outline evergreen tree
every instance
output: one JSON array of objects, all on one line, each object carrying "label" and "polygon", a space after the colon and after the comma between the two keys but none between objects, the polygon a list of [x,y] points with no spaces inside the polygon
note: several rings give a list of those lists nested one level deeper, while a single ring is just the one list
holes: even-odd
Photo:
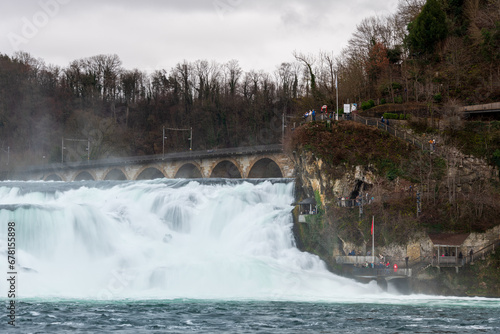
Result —
[{"label": "evergreen tree", "polygon": [[434,53],[436,44],[447,37],[448,31],[446,20],[447,18],[439,0],[428,0],[426,4],[423,7],[421,13],[417,16],[415,20],[408,25],[408,29],[409,33],[406,39],[407,45],[412,53],[430,55]]}]

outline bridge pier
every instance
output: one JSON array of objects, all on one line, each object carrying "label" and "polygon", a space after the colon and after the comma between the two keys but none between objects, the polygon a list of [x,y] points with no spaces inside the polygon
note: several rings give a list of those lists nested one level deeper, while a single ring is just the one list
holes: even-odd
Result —
[{"label": "bridge pier", "polygon": [[384,291],[386,292],[388,287],[388,284],[385,278],[383,277],[378,277],[376,278],[377,286],[379,287]]}]

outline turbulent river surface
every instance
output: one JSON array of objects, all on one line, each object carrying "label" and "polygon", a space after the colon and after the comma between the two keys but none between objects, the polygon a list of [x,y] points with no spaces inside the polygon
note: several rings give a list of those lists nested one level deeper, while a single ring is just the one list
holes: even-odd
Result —
[{"label": "turbulent river surface", "polygon": [[393,333],[408,332],[431,333],[500,333],[500,300],[480,298],[453,298],[419,295],[403,295],[381,291],[375,283],[363,284],[329,273],[319,257],[297,250],[292,233],[293,181],[285,179],[249,180],[161,180],[152,181],[88,182],[0,182],[0,269],[4,276],[0,283],[0,298],[5,306],[0,313],[0,332],[38,333],[55,332],[117,332],[134,333],[151,332],[254,333],[302,333],[306,331],[329,333]]}]

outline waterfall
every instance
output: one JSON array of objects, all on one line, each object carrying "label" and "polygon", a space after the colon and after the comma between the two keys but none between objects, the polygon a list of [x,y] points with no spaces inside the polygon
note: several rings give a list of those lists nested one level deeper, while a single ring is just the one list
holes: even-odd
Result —
[{"label": "waterfall", "polygon": [[[0,238],[1,270],[7,273],[7,222],[14,222],[16,231],[16,269],[18,273],[18,295],[22,298],[78,298],[95,300],[144,299],[179,299],[268,300],[338,300],[358,298],[379,293],[376,284],[364,285],[328,272],[323,263],[317,256],[297,250],[292,232],[292,210],[294,184],[292,180],[175,180],[160,179],[151,181],[20,182],[0,182]],[[2,279],[0,289],[6,291],[6,282]]]}]

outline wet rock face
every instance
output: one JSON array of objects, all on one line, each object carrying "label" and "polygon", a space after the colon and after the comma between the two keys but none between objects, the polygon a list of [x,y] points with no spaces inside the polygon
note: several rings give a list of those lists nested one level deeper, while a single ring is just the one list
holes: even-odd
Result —
[{"label": "wet rock face", "polygon": [[305,197],[314,197],[315,192],[319,193],[323,204],[327,205],[341,197],[352,198],[356,196],[362,191],[365,192],[372,188],[374,183],[375,177],[372,166],[358,166],[348,167],[344,165],[340,165],[335,167],[337,169],[335,174],[341,175],[341,177],[335,178],[331,177],[327,165],[322,159],[315,157],[313,153],[309,152],[303,152],[296,160],[296,165],[297,175],[302,186]]}]

